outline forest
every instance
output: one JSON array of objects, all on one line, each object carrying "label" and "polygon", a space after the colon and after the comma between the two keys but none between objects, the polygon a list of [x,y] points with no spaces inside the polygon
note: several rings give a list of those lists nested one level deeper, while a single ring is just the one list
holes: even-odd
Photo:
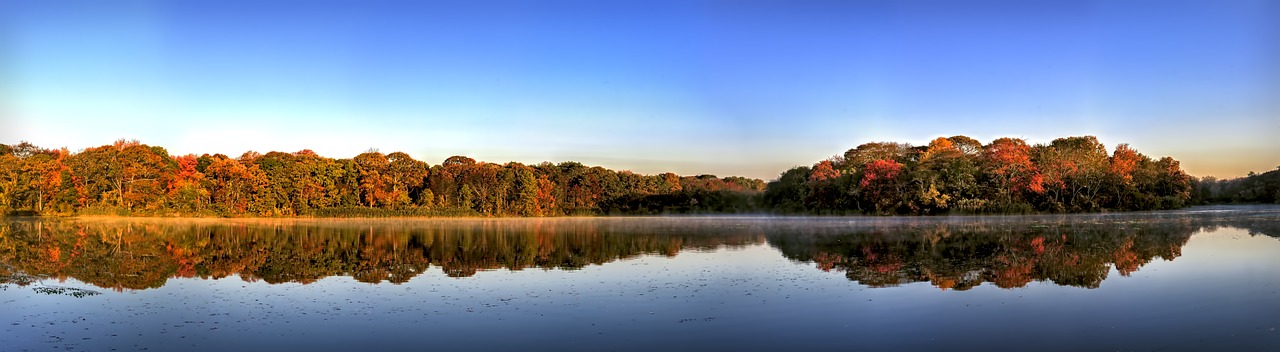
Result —
[{"label": "forest", "polygon": [[746,212],[757,208],[754,195],[763,190],[764,181],[740,177],[678,176],[672,173],[644,175],[569,162],[529,165],[513,162],[503,164],[480,162],[465,156],[453,156],[434,166],[401,152],[384,154],[373,149],[349,159],[324,158],[309,150],[294,152],[245,153],[235,159],[221,154],[172,156],[162,147],[121,140],[111,144],[71,153],[66,149],[46,149],[23,143],[13,146],[0,145],[0,209],[12,214],[78,214],[168,216],[304,216],[327,217],[445,216],[551,216],[611,214],[720,213]]},{"label": "forest", "polygon": [[455,155],[434,166],[401,152],[385,154],[373,149],[349,159],[326,158],[311,151],[258,153],[250,151],[234,158],[222,154],[172,155],[164,148],[126,140],[73,152],[66,149],[45,149],[26,142],[0,146],[0,212],[10,215],[78,215],[287,217],[524,216],[696,214],[752,213],[773,214],[901,214],[1052,213],[1170,209],[1208,202],[1280,202],[1280,170],[1232,180],[1198,179],[1188,176],[1173,157],[1153,159],[1121,143],[1111,152],[1093,136],[1058,138],[1047,144],[1031,145],[1019,138],[1000,138],[986,144],[965,136],[940,137],[923,146],[889,142],[866,143],[813,165],[792,167],[770,182],[742,177],[682,176],[671,173],[647,175],[572,162],[527,164],[515,162],[489,163]]},{"label": "forest", "polygon": [[1057,138],[1048,144],[1030,145],[1019,138],[1000,138],[986,144],[965,136],[938,137],[923,147],[900,143],[867,143],[810,166],[795,167],[783,173],[779,179],[768,184],[762,200],[765,206],[777,212],[838,214],[857,213],[893,214],[990,213],[1043,213],[1152,210],[1180,208],[1200,201],[1192,198],[1196,181],[1182,170],[1179,162],[1170,157],[1153,159],[1121,143],[1111,152],[1093,136]]}]

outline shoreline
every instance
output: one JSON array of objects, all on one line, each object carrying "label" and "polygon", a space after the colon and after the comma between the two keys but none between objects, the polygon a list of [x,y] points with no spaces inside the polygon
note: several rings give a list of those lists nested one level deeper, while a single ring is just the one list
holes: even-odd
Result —
[{"label": "shoreline", "polygon": [[1146,214],[1194,210],[1211,210],[1222,207],[1239,208],[1267,207],[1280,205],[1262,203],[1252,204],[1240,204],[1211,204],[1190,206],[1176,209],[1129,211],[1104,211],[1100,212],[1008,214],[954,214],[908,215],[828,214],[782,214],[748,213],[694,214],[611,215],[528,216],[407,216],[361,217],[267,216],[230,217],[208,216],[148,216],[126,215],[48,215],[0,216],[3,219],[62,220],[97,222],[112,221],[215,222],[240,221],[254,222],[277,221],[428,221],[460,222],[481,220],[492,221],[574,219],[655,219],[725,217],[748,218],[821,218],[914,219],[968,218],[1019,216],[1123,215],[1128,214]]}]

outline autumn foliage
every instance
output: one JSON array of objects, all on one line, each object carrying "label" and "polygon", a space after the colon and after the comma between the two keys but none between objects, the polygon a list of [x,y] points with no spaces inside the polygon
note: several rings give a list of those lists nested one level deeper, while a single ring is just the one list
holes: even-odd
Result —
[{"label": "autumn foliage", "polygon": [[846,214],[855,213],[900,214],[1073,212],[1178,208],[1192,203],[1192,178],[1184,173],[1173,158],[1152,159],[1121,143],[1110,156],[1106,148],[1092,136],[1058,138],[1047,144],[1031,145],[1019,138],[999,138],[985,145],[967,136],[938,137],[925,146],[888,142],[867,143],[810,167],[795,167],[767,185],[762,202],[771,210],[790,213]]},{"label": "autumn foliage", "polygon": [[164,148],[123,140],[73,153],[65,149],[43,149],[25,142],[12,146],[0,144],[0,212],[26,214],[91,214],[233,216],[529,216],[701,213],[902,214],[1071,212],[1178,208],[1205,199],[1280,199],[1275,182],[1234,182],[1199,182],[1186,175],[1173,158],[1152,159],[1122,143],[1111,152],[1093,136],[1058,138],[1047,144],[1031,145],[1019,138],[1000,138],[985,144],[964,135],[932,139],[925,147],[893,142],[865,143],[827,160],[788,170],[767,185],[761,180],[710,175],[682,176],[671,173],[645,175],[570,162],[536,164],[482,162],[465,156],[451,156],[434,166],[401,152],[385,154],[373,149],[349,159],[326,158],[306,149],[298,152],[247,152],[235,158],[219,154],[171,156]]},{"label": "autumn foliage", "polygon": [[451,156],[438,165],[430,165],[402,152],[384,154],[373,149],[349,159],[325,158],[308,149],[297,152],[247,152],[234,158],[222,154],[171,156],[164,148],[124,140],[70,154],[67,150],[43,149],[25,142],[14,146],[0,145],[0,213],[39,214],[85,214],[217,216],[546,216],[585,214],[635,214],[743,212],[759,210],[755,197],[763,189],[764,181],[739,177],[679,176],[671,173],[644,175],[569,162],[528,165],[513,162],[504,164],[480,162],[465,156]]}]

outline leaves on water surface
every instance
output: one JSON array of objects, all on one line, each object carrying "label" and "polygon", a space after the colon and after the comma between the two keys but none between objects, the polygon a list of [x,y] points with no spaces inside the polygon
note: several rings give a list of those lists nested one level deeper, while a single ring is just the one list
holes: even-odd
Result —
[{"label": "leaves on water surface", "polygon": [[39,287],[34,287],[33,290],[38,293],[50,295],[65,295],[80,298],[102,294],[100,292],[86,289],[55,286],[41,286]]}]

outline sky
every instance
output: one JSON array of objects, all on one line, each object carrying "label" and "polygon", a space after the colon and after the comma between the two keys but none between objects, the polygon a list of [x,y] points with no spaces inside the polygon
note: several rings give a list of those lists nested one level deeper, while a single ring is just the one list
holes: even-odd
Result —
[{"label": "sky", "polygon": [[869,141],[897,141],[921,145],[938,136],[966,135],[987,143],[998,137],[1021,137],[1034,144],[1066,136],[1095,135],[1110,149],[1123,142],[1151,157],[1173,156],[1191,176],[1235,177],[1280,167],[1280,2],[1263,0],[1161,1],[896,1],[610,0],[274,1],[246,0],[128,1],[0,0],[0,143],[31,142],[44,147],[78,150],[125,138],[166,147],[172,155],[312,150],[327,157],[346,158],[374,148],[384,152],[402,151],[434,165],[455,154],[490,162],[573,161],[648,174],[667,172],[773,179],[789,167],[812,164]]}]

